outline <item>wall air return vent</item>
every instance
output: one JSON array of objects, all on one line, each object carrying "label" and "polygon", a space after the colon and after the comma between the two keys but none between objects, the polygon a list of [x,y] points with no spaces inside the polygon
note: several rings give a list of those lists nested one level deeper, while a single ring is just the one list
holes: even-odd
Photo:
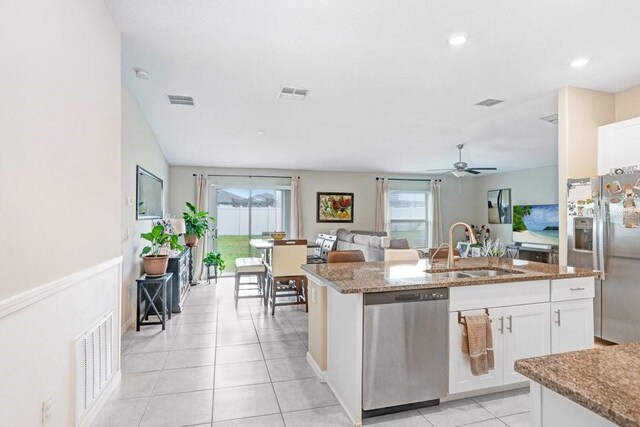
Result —
[{"label": "wall air return vent", "polygon": [[168,97],[170,104],[177,105],[186,105],[193,106],[194,102],[193,97],[189,96],[172,95],[168,95]]},{"label": "wall air return vent", "polygon": [[486,99],[475,104],[475,105],[480,106],[491,107],[500,103],[505,102],[502,100],[488,98]]},{"label": "wall air return vent", "polygon": [[279,98],[297,100],[304,100],[309,92],[309,90],[305,89],[290,87],[285,87],[280,88],[279,94]]},{"label": "wall air return vent", "polygon": [[541,117],[540,120],[542,120],[546,122],[554,124],[558,124],[558,113],[550,115],[543,117]]}]

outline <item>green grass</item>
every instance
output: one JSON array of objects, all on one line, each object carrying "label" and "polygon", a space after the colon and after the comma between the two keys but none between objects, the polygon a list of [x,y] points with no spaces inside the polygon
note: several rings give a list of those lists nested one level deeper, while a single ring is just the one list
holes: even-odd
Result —
[{"label": "green grass", "polygon": [[[236,235],[227,235],[223,236],[219,236],[217,242],[218,252],[220,252],[225,261],[226,267],[224,274],[232,274],[235,270],[235,259],[237,258],[255,256],[259,256],[261,255],[254,250],[252,251],[249,245],[249,236],[245,235],[240,236]],[[255,236],[254,238],[261,238],[261,236]]]}]

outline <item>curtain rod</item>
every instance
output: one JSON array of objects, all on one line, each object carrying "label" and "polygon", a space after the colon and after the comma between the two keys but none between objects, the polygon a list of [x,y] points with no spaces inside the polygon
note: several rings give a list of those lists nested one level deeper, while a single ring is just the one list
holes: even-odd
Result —
[{"label": "curtain rod", "polygon": [[[420,179],[400,178],[386,178],[388,180],[393,181],[402,181],[421,182],[432,182],[430,181],[440,182],[443,180],[439,179]],[[385,178],[381,177],[376,177],[376,180],[385,179]]]},{"label": "curtain rod", "polygon": [[[290,179],[294,177],[290,176],[280,176],[258,175],[237,175],[217,174],[209,174],[206,176],[213,177],[238,177],[259,178],[288,178]],[[197,176],[199,175],[194,173],[193,176]],[[300,179],[300,177],[297,178]]]}]

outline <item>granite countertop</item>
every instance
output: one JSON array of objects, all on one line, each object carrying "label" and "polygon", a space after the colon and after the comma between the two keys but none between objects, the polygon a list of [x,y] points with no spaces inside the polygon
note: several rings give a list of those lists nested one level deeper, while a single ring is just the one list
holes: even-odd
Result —
[{"label": "granite countertop", "polygon": [[466,278],[457,278],[445,277],[436,273],[451,271],[446,269],[446,262],[438,263],[432,268],[428,260],[409,261],[313,264],[302,265],[302,269],[310,276],[322,284],[329,286],[341,293],[368,293],[404,290],[505,283],[538,280],[561,279],[579,277],[592,277],[598,274],[590,270],[505,258],[482,258],[464,258],[456,262],[454,271],[475,270],[504,270],[513,273],[497,276]]},{"label": "granite countertop", "polygon": [[516,371],[547,388],[563,396],[620,426],[640,426],[640,342],[629,344],[619,345],[520,360],[515,363]]}]

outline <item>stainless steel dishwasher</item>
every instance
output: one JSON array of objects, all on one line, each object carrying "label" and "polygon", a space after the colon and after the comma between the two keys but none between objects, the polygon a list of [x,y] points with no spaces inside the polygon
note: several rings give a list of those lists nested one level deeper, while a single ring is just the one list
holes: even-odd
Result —
[{"label": "stainless steel dishwasher", "polygon": [[363,396],[363,418],[410,409],[439,404],[439,399],[448,395],[448,288],[443,288],[364,294]]}]

